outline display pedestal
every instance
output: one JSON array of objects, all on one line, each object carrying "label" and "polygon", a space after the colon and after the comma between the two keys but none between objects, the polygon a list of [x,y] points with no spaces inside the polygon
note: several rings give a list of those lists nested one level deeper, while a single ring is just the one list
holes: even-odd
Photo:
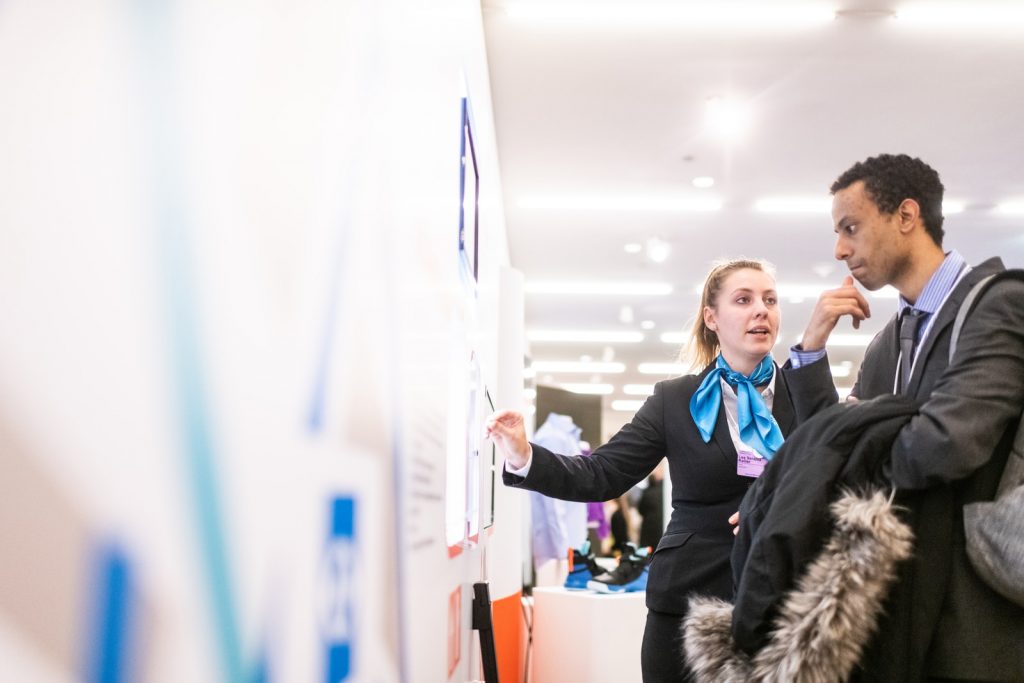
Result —
[{"label": "display pedestal", "polygon": [[642,637],[646,621],[645,593],[613,594],[598,594],[587,591],[567,591],[560,587],[538,587],[533,590],[534,597],[532,658],[533,683],[629,683],[641,681],[640,657]]}]

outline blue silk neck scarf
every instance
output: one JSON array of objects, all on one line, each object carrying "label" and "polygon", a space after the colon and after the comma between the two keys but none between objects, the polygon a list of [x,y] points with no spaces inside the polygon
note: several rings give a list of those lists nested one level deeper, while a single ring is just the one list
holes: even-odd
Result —
[{"label": "blue silk neck scarf", "polygon": [[772,416],[756,386],[767,384],[773,376],[774,365],[770,355],[765,357],[748,377],[731,369],[720,353],[715,368],[708,373],[690,402],[690,411],[705,443],[710,441],[717,421],[721,403],[721,377],[737,389],[737,420],[741,442],[752,447],[769,461],[784,441],[780,428]]}]

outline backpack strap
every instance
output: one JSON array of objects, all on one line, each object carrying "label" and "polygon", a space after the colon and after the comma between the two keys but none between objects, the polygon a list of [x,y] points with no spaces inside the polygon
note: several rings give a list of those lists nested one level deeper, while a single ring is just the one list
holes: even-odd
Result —
[{"label": "backpack strap", "polygon": [[1024,281],[1024,269],[1010,269],[987,276],[975,284],[968,293],[958,310],[951,333],[948,361],[952,364],[962,326],[970,312],[972,311],[979,296],[993,284],[998,281],[1006,279],[1016,279]]}]

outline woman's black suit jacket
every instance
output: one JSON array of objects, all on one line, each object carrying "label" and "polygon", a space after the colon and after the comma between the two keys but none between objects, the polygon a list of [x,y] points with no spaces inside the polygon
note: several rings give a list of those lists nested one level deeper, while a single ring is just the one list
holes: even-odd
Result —
[{"label": "woman's black suit jacket", "polygon": [[[534,490],[552,497],[576,501],[602,501],[618,497],[647,476],[662,458],[667,457],[672,486],[672,514],[666,533],[658,544],[650,569],[646,600],[649,610],[681,615],[686,613],[688,597],[693,593],[732,600],[733,590],[730,556],[734,536],[728,519],[737,509],[753,478],[737,475],[737,455],[729,431],[725,410],[721,408],[711,442],[705,444],[690,414],[690,399],[713,365],[699,374],[661,381],[631,421],[589,457],[561,456],[533,443],[532,465],[525,479],[504,471],[504,484]],[[787,382],[786,377],[802,371],[789,369],[776,373],[773,414],[783,434],[788,435],[797,424],[811,415],[797,415],[794,404],[810,411],[837,401],[830,375],[803,375],[797,383]],[[798,385],[802,394],[795,402],[791,394]]]}]

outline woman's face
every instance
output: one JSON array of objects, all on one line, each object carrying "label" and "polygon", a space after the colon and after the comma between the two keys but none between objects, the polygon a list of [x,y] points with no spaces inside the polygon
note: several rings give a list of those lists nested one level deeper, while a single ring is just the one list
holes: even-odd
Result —
[{"label": "woman's face", "polygon": [[781,319],[774,279],[767,272],[751,269],[740,269],[729,274],[724,281],[714,306],[704,307],[704,323],[717,334],[723,356],[732,368],[748,375],[764,357],[769,354],[777,339]]}]

